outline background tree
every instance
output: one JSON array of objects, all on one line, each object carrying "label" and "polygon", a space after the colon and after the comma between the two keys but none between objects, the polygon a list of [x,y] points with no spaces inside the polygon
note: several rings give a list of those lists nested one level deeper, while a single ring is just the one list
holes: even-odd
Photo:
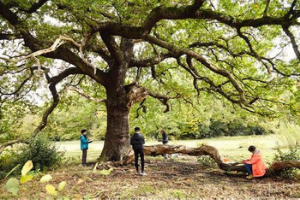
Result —
[{"label": "background tree", "polygon": [[[1,29],[0,38],[2,47],[1,64],[1,86],[0,91],[2,104],[14,100],[32,100],[32,92],[47,84],[53,99],[51,104],[44,113],[41,123],[33,133],[35,134],[45,128],[49,116],[58,104],[60,95],[71,85],[88,93],[89,98],[98,98],[105,103],[107,114],[107,128],[104,147],[101,156],[102,160],[121,160],[130,152],[128,119],[130,110],[135,103],[139,102],[143,105],[147,96],[155,98],[166,105],[165,112],[170,109],[168,102],[172,99],[182,98],[188,103],[191,96],[207,93],[223,98],[253,113],[269,115],[278,110],[287,112],[286,108],[298,109],[295,94],[297,90],[296,85],[299,74],[299,61],[300,55],[297,42],[299,37],[299,4],[297,0],[280,2],[274,1],[238,1],[234,0],[214,1],[199,0],[189,1],[115,1],[81,0],[75,1],[53,0],[24,1],[16,0],[0,0]],[[286,53],[287,46],[292,46],[294,56]],[[194,89],[183,87],[182,82],[189,83]],[[289,56],[289,60],[284,59]]]}]

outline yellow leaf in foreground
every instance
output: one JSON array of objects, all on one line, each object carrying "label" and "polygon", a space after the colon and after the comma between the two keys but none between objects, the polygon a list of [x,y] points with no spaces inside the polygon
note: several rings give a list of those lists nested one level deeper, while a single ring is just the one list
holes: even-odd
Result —
[{"label": "yellow leaf in foreground", "polygon": [[34,175],[22,175],[20,179],[20,183],[22,184],[27,182],[31,180],[32,180],[33,176]]},{"label": "yellow leaf in foreground", "polygon": [[58,191],[62,191],[64,188],[66,184],[65,180],[64,182],[63,180],[60,184],[59,182]]},{"label": "yellow leaf in foreground", "polygon": [[49,184],[48,185],[47,183],[46,188],[47,193],[53,196],[57,196],[57,192],[54,186]]},{"label": "yellow leaf in foreground", "polygon": [[45,175],[40,179],[40,182],[47,182],[51,180],[52,178],[53,177],[49,174]]},{"label": "yellow leaf in foreground", "polygon": [[79,179],[78,182],[79,185],[81,183],[84,182],[83,179]]},{"label": "yellow leaf in foreground", "polygon": [[107,175],[106,176],[110,174],[113,169],[114,168],[109,168],[108,170],[104,169],[99,172],[103,175]]},{"label": "yellow leaf in foreground", "polygon": [[23,167],[21,172],[22,176],[24,176],[33,168],[33,164],[31,160],[30,160],[26,162]]}]

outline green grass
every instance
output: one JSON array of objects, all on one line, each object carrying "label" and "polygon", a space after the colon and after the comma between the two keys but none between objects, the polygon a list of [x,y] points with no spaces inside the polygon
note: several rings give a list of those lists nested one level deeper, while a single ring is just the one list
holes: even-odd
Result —
[{"label": "green grass", "polygon": [[[266,163],[271,162],[276,152],[275,148],[278,142],[279,143],[281,138],[276,135],[266,135],[262,136],[247,136],[225,137],[216,138],[197,140],[179,140],[171,141],[167,144],[172,145],[182,145],[190,147],[197,147],[203,144],[214,146],[216,148],[217,148],[220,154],[224,158],[228,158],[231,162],[239,161],[242,159],[248,158],[252,155],[247,150],[250,145],[255,145],[261,152]],[[81,158],[80,142],[79,141],[75,141],[59,142],[55,144],[58,145],[60,151],[65,151],[66,158],[71,158],[79,161]],[[104,141],[95,141],[89,145],[88,156],[88,162],[95,161],[99,156],[103,147]],[[150,141],[146,140],[146,145],[150,145],[161,144],[160,142],[151,140]]]}]

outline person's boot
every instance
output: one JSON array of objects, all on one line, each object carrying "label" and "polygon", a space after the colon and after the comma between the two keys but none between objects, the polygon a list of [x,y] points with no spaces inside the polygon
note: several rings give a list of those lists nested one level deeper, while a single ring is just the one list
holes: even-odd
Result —
[{"label": "person's boot", "polygon": [[252,174],[249,175],[245,177],[250,180],[250,179],[254,178]]}]

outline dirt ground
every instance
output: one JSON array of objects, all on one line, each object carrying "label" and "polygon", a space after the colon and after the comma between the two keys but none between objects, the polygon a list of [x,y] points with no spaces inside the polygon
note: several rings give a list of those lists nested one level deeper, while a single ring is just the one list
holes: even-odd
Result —
[{"label": "dirt ground", "polygon": [[57,188],[58,184],[62,181],[66,181],[67,185],[63,191],[59,192],[56,198],[61,199],[65,198],[68,199],[269,199],[296,199],[300,198],[300,183],[296,181],[281,179],[282,178],[267,177],[250,180],[245,179],[245,176],[240,174],[227,174],[217,168],[210,168],[204,167],[197,163],[195,157],[186,157],[178,159],[155,159],[146,157],[146,169],[147,175],[143,176],[136,174],[133,164],[128,166],[114,168],[110,175],[106,176],[100,173],[100,170],[93,171],[93,163],[86,167],[75,164],[64,166],[57,170],[47,172],[54,178],[48,183],[40,183],[39,180],[42,174],[36,175],[33,180],[21,185],[19,195],[15,197],[8,194],[4,187],[6,181],[1,181],[1,190],[0,199],[53,199],[53,197],[46,192],[45,187],[47,184],[51,184]]}]

